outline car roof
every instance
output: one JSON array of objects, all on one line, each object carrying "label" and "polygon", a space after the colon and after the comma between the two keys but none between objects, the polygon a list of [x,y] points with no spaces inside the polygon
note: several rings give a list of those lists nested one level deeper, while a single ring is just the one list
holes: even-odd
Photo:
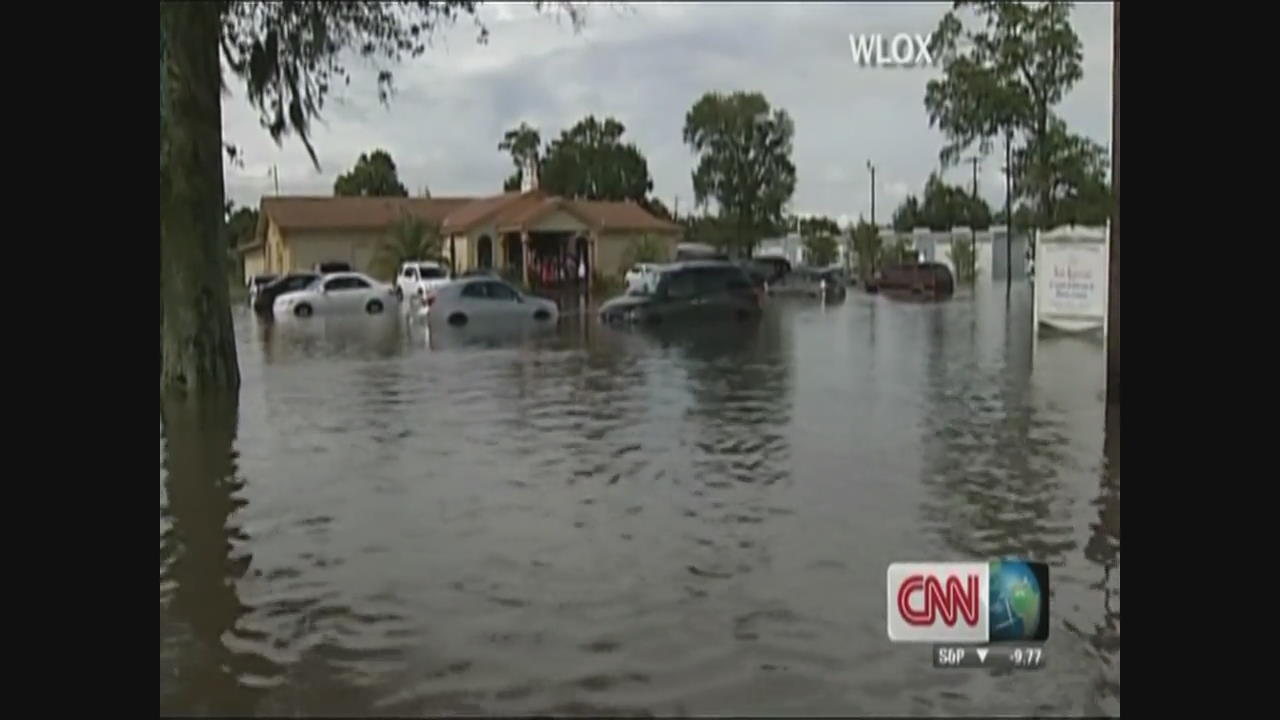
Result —
[{"label": "car roof", "polygon": [[732,269],[739,270],[743,269],[733,261],[724,260],[693,260],[679,261],[663,265],[655,266],[663,272],[672,272],[680,270],[693,269]]},{"label": "car roof", "polygon": [[416,261],[407,261],[402,265],[407,266],[427,267],[438,268],[443,267],[443,264],[437,261],[431,260],[420,260]]},{"label": "car roof", "polygon": [[324,274],[323,279],[327,281],[329,280],[345,278],[356,278],[364,280],[373,280],[363,273],[352,271],[342,271],[344,272],[339,272]]}]

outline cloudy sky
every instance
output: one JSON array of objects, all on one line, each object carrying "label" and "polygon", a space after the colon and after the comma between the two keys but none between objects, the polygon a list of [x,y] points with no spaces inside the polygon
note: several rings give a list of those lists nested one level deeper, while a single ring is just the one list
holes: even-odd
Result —
[{"label": "cloudy sky", "polygon": [[[491,32],[488,45],[476,44],[476,26],[467,19],[438,34],[432,47],[421,57],[394,68],[397,92],[388,107],[378,103],[374,70],[360,61],[351,62],[352,83],[328,100],[313,137],[322,168],[317,173],[299,140],[287,137],[279,147],[260,126],[258,115],[235,89],[223,102],[224,137],[245,150],[244,168],[227,167],[227,194],[239,205],[256,205],[260,197],[274,191],[270,168],[278,167],[281,194],[331,194],[335,177],[351,167],[361,152],[383,147],[392,154],[405,185],[417,196],[425,185],[436,195],[483,195],[496,193],[512,170],[510,158],[496,149],[504,131],[524,121],[540,129],[545,142],[588,114],[616,117],[648,159],[656,196],[687,211],[694,199],[690,176],[695,160],[681,138],[684,113],[707,91],[758,91],[792,116],[796,128],[793,157],[799,175],[791,211],[824,214],[847,221],[870,213],[869,159],[876,163],[877,218],[883,222],[907,193],[919,193],[929,173],[937,168],[942,136],[930,128],[923,104],[924,85],[939,72],[931,68],[859,67],[851,57],[849,34],[930,33],[950,4],[916,3],[637,3],[587,6],[587,25],[576,35],[569,23],[520,4],[485,4],[479,14]],[[1073,12],[1073,24],[1084,45],[1084,77],[1057,109],[1071,128],[1109,146],[1110,136],[1112,9],[1108,3],[1080,3]],[[1004,203],[1000,158],[993,155],[982,164],[979,190],[995,207]],[[949,168],[947,181],[970,185],[970,167]]]}]

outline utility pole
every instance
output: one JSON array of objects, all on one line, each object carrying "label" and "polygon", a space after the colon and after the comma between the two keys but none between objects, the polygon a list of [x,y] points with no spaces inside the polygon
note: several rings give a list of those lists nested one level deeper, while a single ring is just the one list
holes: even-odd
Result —
[{"label": "utility pole", "polygon": [[1120,402],[1120,87],[1120,16],[1119,3],[1113,5],[1113,108],[1112,167],[1113,213],[1110,232],[1109,253],[1109,274],[1107,334],[1105,339],[1107,350],[1106,400],[1108,405],[1113,405],[1118,409]]},{"label": "utility pole", "polygon": [[679,215],[679,196],[677,193],[674,197],[673,216],[673,220],[678,219]]},{"label": "utility pole", "polygon": [[274,181],[275,195],[279,196],[280,192],[279,187],[278,166],[274,165],[272,167],[272,174]]},{"label": "utility pole", "polygon": [[971,229],[970,278],[970,282],[976,282],[976,217],[979,199],[978,194],[978,165],[980,161],[980,157],[974,156],[967,160],[972,164],[973,175],[972,194],[972,211],[970,214],[969,224]]},{"label": "utility pole", "polygon": [[868,158],[866,165],[870,172],[871,184],[871,226],[876,227],[875,212],[875,167]]},{"label": "utility pole", "polygon": [[1011,201],[1012,193],[1012,132],[1006,129],[1005,138],[1006,160],[1005,166],[1006,182],[1006,201],[1005,205],[1006,211],[1006,298],[1008,298],[1011,291],[1012,279],[1012,258],[1011,253],[1013,225]]}]

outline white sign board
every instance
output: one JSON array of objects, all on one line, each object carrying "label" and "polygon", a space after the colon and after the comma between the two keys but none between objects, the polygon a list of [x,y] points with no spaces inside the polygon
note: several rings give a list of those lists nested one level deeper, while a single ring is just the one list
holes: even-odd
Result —
[{"label": "white sign board", "polygon": [[1068,331],[1081,331],[1106,328],[1108,277],[1108,228],[1067,227],[1047,232],[1037,236],[1035,259],[1035,314],[1037,323]]}]

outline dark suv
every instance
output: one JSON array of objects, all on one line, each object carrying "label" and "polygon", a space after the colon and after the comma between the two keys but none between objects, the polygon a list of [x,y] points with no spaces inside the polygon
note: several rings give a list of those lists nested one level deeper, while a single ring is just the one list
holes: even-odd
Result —
[{"label": "dark suv", "polygon": [[277,296],[286,293],[304,289],[320,278],[319,273],[307,272],[296,272],[286,274],[259,289],[253,297],[253,308],[256,313],[268,317],[272,315],[273,304]]},{"label": "dark suv", "polygon": [[745,271],[739,265],[723,261],[689,261],[658,267],[658,280],[651,293],[640,290],[613,299],[601,305],[600,316],[605,323],[651,323],[669,321],[722,321],[754,319],[761,313],[761,294]]}]

